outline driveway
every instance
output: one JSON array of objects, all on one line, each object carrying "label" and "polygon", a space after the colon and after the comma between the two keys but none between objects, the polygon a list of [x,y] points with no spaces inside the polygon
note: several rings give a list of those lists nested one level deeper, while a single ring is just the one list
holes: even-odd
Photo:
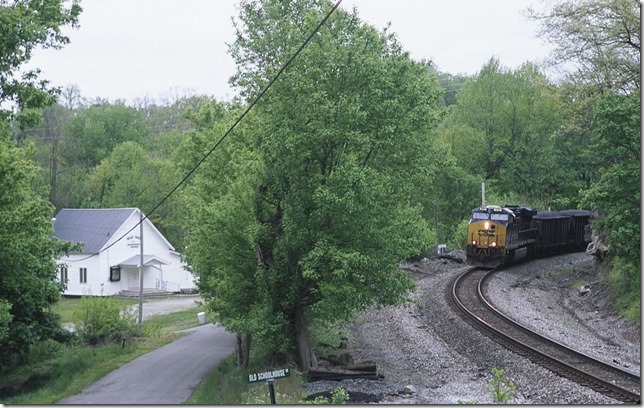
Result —
[{"label": "driveway", "polygon": [[217,365],[235,351],[235,335],[227,332],[219,325],[207,324],[186,330],[188,334],[173,342],[139,357],[122,366],[86,388],[81,394],[63,399],[57,404],[98,404],[102,405],[123,404],[181,404],[190,396],[203,377],[213,370]]}]

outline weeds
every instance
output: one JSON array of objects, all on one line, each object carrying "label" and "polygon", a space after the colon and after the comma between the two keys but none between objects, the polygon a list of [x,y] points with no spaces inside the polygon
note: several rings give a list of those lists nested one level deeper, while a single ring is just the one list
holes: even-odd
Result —
[{"label": "weeds", "polygon": [[501,404],[506,404],[515,397],[516,390],[516,386],[507,379],[503,374],[503,370],[495,368],[492,368],[493,377],[488,384],[488,391],[492,391],[492,398],[494,403]]},{"label": "weeds", "polygon": [[[87,386],[128,362],[141,355],[167,344],[179,336],[173,332],[198,325],[196,313],[204,308],[195,308],[187,311],[152,317],[144,322],[143,331],[149,335],[136,341],[118,344],[100,342],[93,346],[86,345],[78,338],[67,345],[50,340],[37,343],[31,346],[27,360],[25,364],[0,373],[0,401],[4,404],[25,404],[30,405],[39,404],[52,405],[66,397],[80,393]],[[65,303],[67,319],[70,319],[76,310],[80,310],[80,300],[76,299]],[[128,304],[118,299],[112,299],[122,306]]]}]

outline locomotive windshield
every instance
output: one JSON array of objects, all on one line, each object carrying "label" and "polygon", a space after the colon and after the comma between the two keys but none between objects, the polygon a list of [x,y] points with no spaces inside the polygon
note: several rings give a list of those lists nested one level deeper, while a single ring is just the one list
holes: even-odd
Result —
[{"label": "locomotive windshield", "polygon": [[488,213],[480,212],[473,212],[472,214],[472,218],[474,219],[478,219],[483,220],[490,218],[489,217]]},{"label": "locomotive windshield", "polygon": [[495,213],[491,214],[491,219],[497,221],[508,221],[509,219],[509,215],[504,213]]}]

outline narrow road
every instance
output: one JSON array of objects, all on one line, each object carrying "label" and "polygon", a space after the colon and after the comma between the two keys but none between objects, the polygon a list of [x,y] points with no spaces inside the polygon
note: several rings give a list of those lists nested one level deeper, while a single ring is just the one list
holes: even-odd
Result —
[{"label": "narrow road", "polygon": [[125,404],[180,404],[186,401],[204,376],[214,369],[219,363],[235,352],[235,335],[227,332],[222,327],[209,324],[187,330],[189,333],[180,339],[139,357],[122,366],[86,388],[81,394],[63,399],[57,404],[98,404],[102,405]]}]

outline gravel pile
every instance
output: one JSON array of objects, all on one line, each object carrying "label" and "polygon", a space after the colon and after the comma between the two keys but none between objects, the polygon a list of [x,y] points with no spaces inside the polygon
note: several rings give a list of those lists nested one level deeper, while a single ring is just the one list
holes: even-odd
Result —
[{"label": "gravel pile", "polygon": [[[309,393],[327,391],[339,386],[351,391],[376,395],[383,404],[449,404],[468,403],[489,404],[493,402],[487,387],[492,377],[491,368],[502,369],[504,376],[518,388],[513,403],[554,404],[614,404],[619,402],[559,376],[500,346],[472,328],[450,309],[446,302],[446,287],[452,278],[466,269],[467,265],[448,260],[425,260],[402,266],[417,282],[419,287],[415,295],[419,305],[373,309],[362,314],[349,325],[350,338],[347,347],[356,362],[370,360],[377,362],[379,373],[386,377],[380,381],[358,380],[322,381],[306,384],[303,390]],[[586,273],[591,280],[592,257],[580,253],[526,263],[497,274],[491,285],[490,296],[497,307],[526,325],[536,328],[556,340],[568,344],[585,353],[620,366],[636,373],[640,371],[640,329],[610,313],[610,306],[605,300],[605,293],[595,293],[599,285],[591,285],[589,292],[582,297],[567,279]]]}]

